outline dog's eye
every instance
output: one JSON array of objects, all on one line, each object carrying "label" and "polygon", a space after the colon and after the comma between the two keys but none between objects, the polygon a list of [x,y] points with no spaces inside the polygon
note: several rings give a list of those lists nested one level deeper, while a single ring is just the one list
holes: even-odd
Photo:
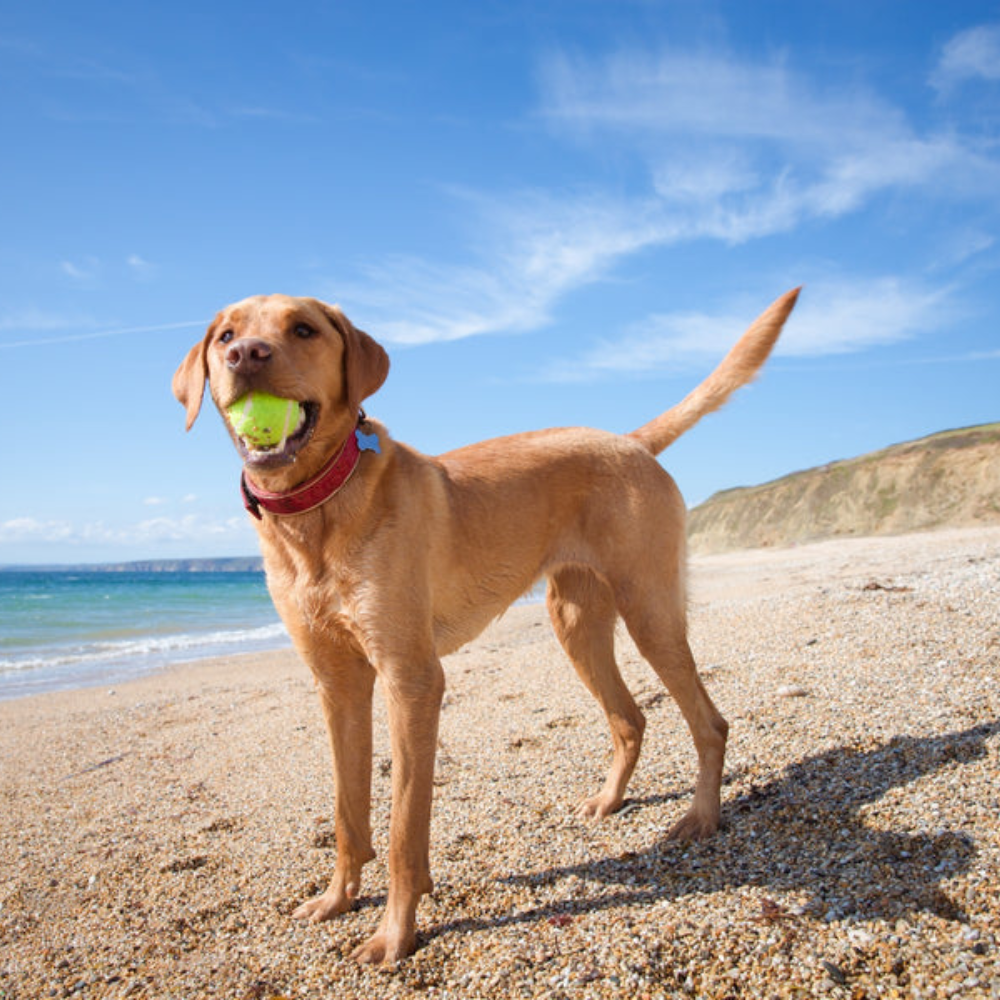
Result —
[{"label": "dog's eye", "polygon": [[229,343],[234,339],[235,335],[233,329],[226,329],[220,337],[220,341],[224,343]]},{"label": "dog's eye", "polygon": [[315,336],[315,330],[307,324],[298,324],[294,330],[295,335],[301,339],[309,339]]}]

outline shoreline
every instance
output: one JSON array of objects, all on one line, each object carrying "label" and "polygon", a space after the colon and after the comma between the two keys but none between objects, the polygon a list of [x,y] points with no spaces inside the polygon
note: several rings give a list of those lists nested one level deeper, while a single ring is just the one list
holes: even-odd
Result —
[{"label": "shoreline", "polygon": [[[178,667],[259,654],[288,652],[294,649],[286,630],[269,601],[268,610],[274,617],[274,622],[257,628],[255,632],[269,634],[264,636],[248,634],[244,631],[238,639],[232,638],[222,623],[216,628],[202,634],[180,633],[154,639],[137,637],[133,644],[150,646],[163,641],[186,647],[184,652],[148,651],[103,659],[94,654],[93,662],[52,665],[0,671],[0,703],[62,691],[71,691],[92,688],[116,688],[159,672]],[[543,602],[545,592],[534,589],[515,602],[515,607]],[[220,645],[226,648],[198,653],[198,649],[208,650]]]},{"label": "shoreline", "polygon": [[290,643],[259,573],[93,572],[72,570],[67,572],[0,572],[0,700],[46,690],[117,684],[167,664],[235,652],[277,649]]},{"label": "shoreline", "polygon": [[[254,641],[246,651],[211,652],[174,659],[168,654],[135,656],[119,663],[111,660],[83,668],[72,667],[67,671],[59,667],[32,669],[12,672],[6,676],[11,688],[26,688],[9,694],[4,686],[0,684],[0,704],[48,694],[98,688],[118,688],[163,672],[259,655],[295,653],[286,632],[281,638]],[[856,549],[874,570],[879,554],[918,544],[930,551],[970,543],[994,533],[1000,536],[1000,524],[984,527],[963,527],[896,535],[830,539],[787,546],[727,551],[722,553],[688,553],[691,576],[711,575],[712,567],[718,567],[731,574],[740,574],[741,566],[759,574],[764,566],[774,566],[776,571],[793,571],[797,563],[831,547],[841,547],[848,551]],[[509,611],[522,606],[544,605],[544,585],[540,582],[527,594],[514,603]],[[206,634],[206,644],[212,641],[217,630]]]},{"label": "shoreline", "polygon": [[291,640],[285,634],[278,644],[270,645],[271,640],[263,640],[263,644],[247,642],[252,648],[222,653],[216,651],[177,659],[146,654],[129,658],[119,662],[111,661],[95,663],[84,668],[77,666],[67,668],[55,667],[33,668],[7,673],[0,688],[0,704],[58,693],[68,693],[96,688],[120,688],[160,673],[178,668],[192,667],[218,660],[224,661],[246,656],[278,654],[291,651]]},{"label": "shoreline", "polygon": [[390,760],[382,699],[376,697],[373,830],[378,859],[367,868],[358,910],[323,925],[302,925],[289,917],[298,901],[322,888],[333,867],[332,782],[327,741],[310,675],[291,649],[179,663],[123,685],[44,693],[0,703],[0,996],[162,997],[175,995],[393,997],[699,997],[754,996],[1000,997],[1000,607],[1000,528],[822,542],[786,549],[692,557],[690,583],[691,643],[707,687],[731,726],[720,833],[698,845],[666,842],[662,834],[689,804],[695,770],[693,747],[674,704],[622,632],[617,647],[623,674],[647,718],[646,742],[625,809],[599,824],[576,821],[572,806],[601,782],[609,757],[608,727],[558,647],[541,604],[515,606],[478,639],[446,660],[447,688],[440,733],[432,839],[435,892],[420,905],[420,950],[394,970],[359,969],[347,956],[377,923],[385,892]]}]

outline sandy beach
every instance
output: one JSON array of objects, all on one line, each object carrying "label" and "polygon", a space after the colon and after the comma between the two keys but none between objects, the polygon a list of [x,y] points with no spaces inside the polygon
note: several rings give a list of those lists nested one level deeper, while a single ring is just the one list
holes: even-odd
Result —
[{"label": "sandy beach", "polygon": [[419,910],[420,949],[394,969],[358,968],[347,956],[375,928],[385,893],[390,760],[381,702],[377,706],[373,820],[379,859],[370,865],[357,911],[323,925],[303,925],[289,916],[299,902],[323,888],[333,866],[332,781],[326,736],[308,672],[290,651],[184,665],[124,685],[40,695],[0,705],[0,997],[272,998],[493,997],[993,997],[1000,991],[1000,528],[848,541],[692,559],[691,642],[710,693],[731,724],[720,833],[697,845],[666,842],[662,836],[688,805],[696,769],[692,744],[677,709],[623,632],[618,647],[624,675],[647,715],[646,744],[623,811],[595,825],[573,818],[575,802],[599,787],[611,753],[606,723],[556,644],[542,605],[517,606],[446,665],[448,681],[438,758],[432,852],[436,889]]}]

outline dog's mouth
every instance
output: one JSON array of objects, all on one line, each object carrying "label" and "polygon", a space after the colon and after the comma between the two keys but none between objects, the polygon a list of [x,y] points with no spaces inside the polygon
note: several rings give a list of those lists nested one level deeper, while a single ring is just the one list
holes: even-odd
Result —
[{"label": "dog's mouth", "polygon": [[319,407],[317,403],[301,402],[297,425],[278,441],[271,445],[264,445],[241,436],[227,420],[238,450],[245,464],[250,468],[263,470],[277,468],[293,463],[301,450],[309,441],[318,423]]}]

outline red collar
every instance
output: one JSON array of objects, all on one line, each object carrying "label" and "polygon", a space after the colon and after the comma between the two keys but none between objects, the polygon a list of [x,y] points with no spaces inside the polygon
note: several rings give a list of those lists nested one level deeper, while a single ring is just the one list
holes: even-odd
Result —
[{"label": "red collar", "polygon": [[361,449],[358,438],[359,429],[349,434],[342,447],[316,476],[302,485],[288,492],[273,492],[265,490],[252,483],[244,470],[241,477],[241,491],[245,508],[258,520],[262,519],[261,509],[277,515],[291,515],[300,514],[314,509],[336,494],[348,481],[358,465]]}]

